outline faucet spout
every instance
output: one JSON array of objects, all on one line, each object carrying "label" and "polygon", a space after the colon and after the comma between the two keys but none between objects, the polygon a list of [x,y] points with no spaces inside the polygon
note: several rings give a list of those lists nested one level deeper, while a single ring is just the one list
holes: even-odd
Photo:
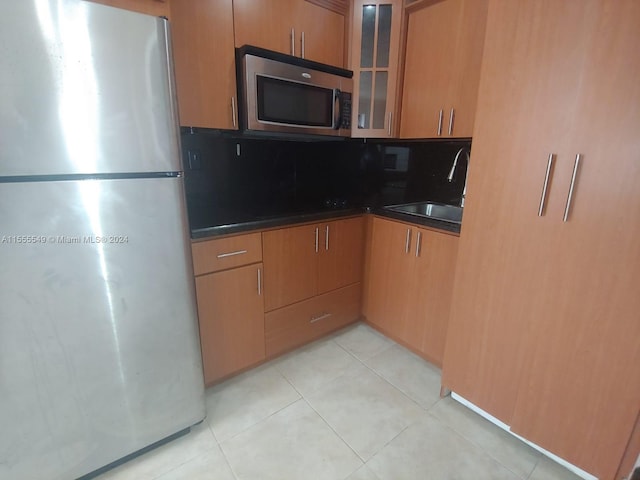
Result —
[{"label": "faucet spout", "polygon": [[[453,164],[447,177],[447,180],[452,183],[460,155],[466,150],[466,147],[461,147],[457,152],[454,158]],[[464,186],[460,206],[464,208],[464,204],[466,193],[466,187],[467,175],[465,176]],[[470,159],[470,156],[468,152],[465,152],[466,156],[467,164],[467,172],[468,174],[468,167]]]}]

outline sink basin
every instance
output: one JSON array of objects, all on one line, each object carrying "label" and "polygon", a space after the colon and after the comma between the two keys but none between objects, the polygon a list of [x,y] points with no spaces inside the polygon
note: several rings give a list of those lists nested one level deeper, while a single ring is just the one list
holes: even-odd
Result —
[{"label": "sink basin", "polygon": [[443,221],[460,224],[462,217],[462,207],[448,205],[429,202],[420,202],[416,203],[388,206],[384,208],[389,210],[427,218],[431,218]]}]

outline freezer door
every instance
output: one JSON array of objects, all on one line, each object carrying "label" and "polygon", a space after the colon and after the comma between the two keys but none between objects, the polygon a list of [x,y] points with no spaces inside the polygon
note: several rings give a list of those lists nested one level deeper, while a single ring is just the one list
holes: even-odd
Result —
[{"label": "freezer door", "polygon": [[0,14],[0,151],[0,176],[181,171],[175,103],[166,34],[167,20],[79,0],[23,0],[2,2]]},{"label": "freezer door", "polygon": [[190,251],[185,229],[182,178],[131,180],[97,180],[0,184],[0,426],[0,478],[16,480],[31,479],[66,480],[78,477],[204,419],[204,392]]}]

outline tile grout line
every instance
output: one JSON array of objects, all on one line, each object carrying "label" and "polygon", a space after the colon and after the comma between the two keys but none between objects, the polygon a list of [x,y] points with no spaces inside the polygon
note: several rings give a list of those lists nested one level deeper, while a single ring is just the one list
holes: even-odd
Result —
[{"label": "tile grout line", "polygon": [[233,476],[236,480],[239,480],[239,478],[230,462],[219,441],[217,436],[213,430],[213,429],[205,417],[205,421],[207,421],[207,425],[215,439],[216,440],[216,444],[223,457]]}]

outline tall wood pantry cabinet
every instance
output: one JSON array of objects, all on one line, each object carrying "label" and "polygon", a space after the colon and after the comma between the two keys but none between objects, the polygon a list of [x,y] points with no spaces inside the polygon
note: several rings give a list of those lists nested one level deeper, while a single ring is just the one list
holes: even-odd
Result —
[{"label": "tall wood pantry cabinet", "polygon": [[460,240],[452,310],[443,367],[443,384],[510,426],[511,430],[601,479],[614,479],[640,409],[640,187],[640,27],[640,2],[595,0],[490,0],[464,220]]}]

